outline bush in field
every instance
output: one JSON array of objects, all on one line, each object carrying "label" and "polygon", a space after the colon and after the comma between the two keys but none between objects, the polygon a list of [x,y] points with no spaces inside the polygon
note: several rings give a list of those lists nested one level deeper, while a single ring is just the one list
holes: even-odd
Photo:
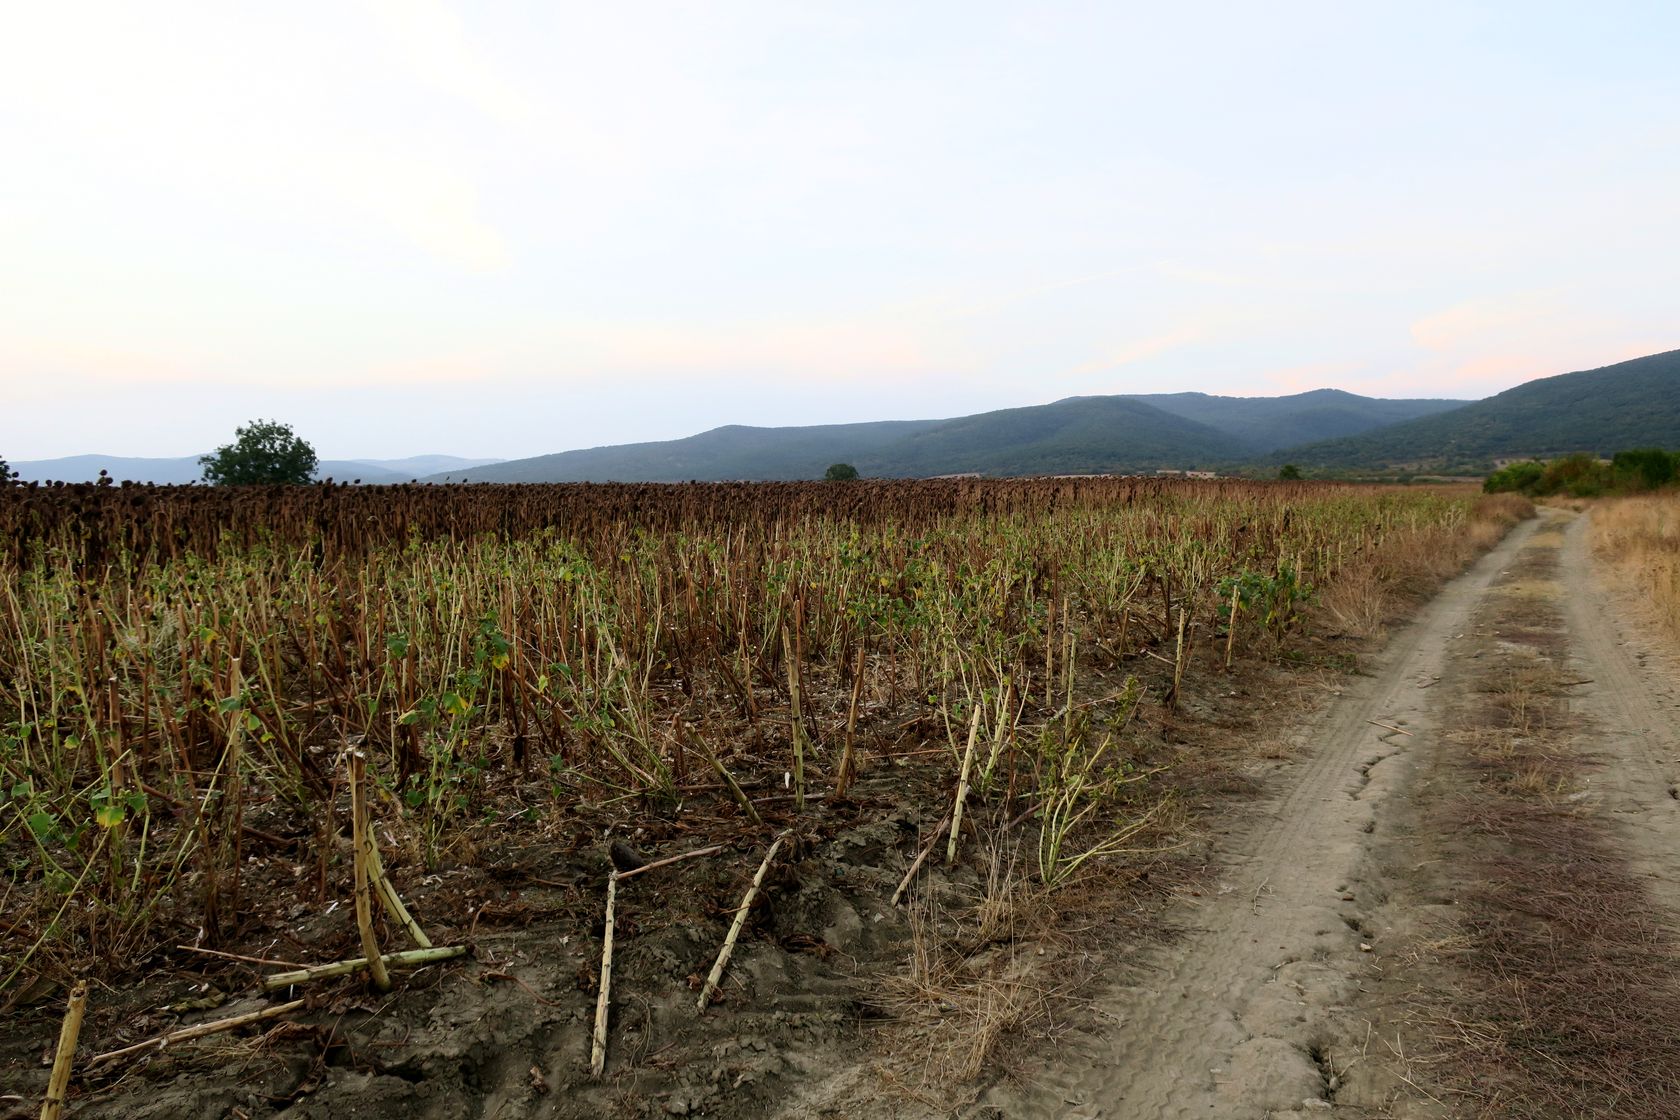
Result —
[{"label": "bush in field", "polygon": [[2,458],[0,458],[0,484],[4,484],[10,482],[16,477],[14,472],[9,468],[9,464]]},{"label": "bush in field", "polygon": [[824,478],[828,481],[848,481],[858,479],[859,473],[856,468],[850,464],[844,463],[836,463],[829,466],[825,472]]},{"label": "bush in field", "polygon": [[1533,497],[1566,494],[1573,497],[1584,497],[1645,492],[1673,484],[1680,475],[1680,454],[1656,448],[1619,451],[1609,464],[1583,453],[1546,462],[1529,461],[1510,464],[1488,476],[1483,487],[1485,493],[1516,492]]},{"label": "bush in field", "polygon": [[236,440],[199,459],[205,480],[215,485],[306,484],[312,481],[318,460],[312,446],[295,435],[290,426],[274,421],[258,421],[236,428]]},{"label": "bush in field", "polygon": [[1284,481],[1297,481],[1302,479],[1302,473],[1300,467],[1294,464],[1285,464],[1280,469],[1278,473],[1278,479]]},{"label": "bush in field", "polygon": [[1598,497],[1611,489],[1613,481],[1609,467],[1590,455],[1581,453],[1552,461],[1547,464],[1538,484],[1536,492],[1542,495],[1565,493],[1574,497]]},{"label": "bush in field", "polygon": [[1511,464],[1492,473],[1484,482],[1483,489],[1485,493],[1517,492],[1533,495],[1545,471],[1545,464],[1532,460]]},{"label": "bush in field", "polygon": [[1625,450],[1617,453],[1612,460],[1612,468],[1619,488],[1634,490],[1652,490],[1668,485],[1675,480],[1680,453],[1672,453],[1659,448]]}]

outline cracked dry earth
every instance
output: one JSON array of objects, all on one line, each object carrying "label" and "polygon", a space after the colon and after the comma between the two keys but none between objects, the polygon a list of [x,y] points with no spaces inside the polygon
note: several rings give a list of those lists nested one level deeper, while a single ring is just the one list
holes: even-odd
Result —
[{"label": "cracked dry earth", "polygon": [[1218,844],[1219,884],[1166,916],[1179,935],[1131,960],[1097,1001],[1096,1017],[1110,1026],[1067,1038],[1029,1081],[993,1087],[974,1114],[994,1117],[1246,1120],[1322,1113],[1354,1118],[1472,1116],[1473,1108],[1407,1053],[1431,1042],[1409,1011],[1452,982],[1451,965],[1432,958],[1427,945],[1453,927],[1456,883],[1443,865],[1470,865],[1464,837],[1443,836],[1428,806],[1465,783],[1455,727],[1503,646],[1493,623],[1534,615],[1565,683],[1575,752],[1592,759],[1591,810],[1658,912],[1680,910],[1680,814],[1672,666],[1657,652],[1640,653],[1625,619],[1637,604],[1614,598],[1595,569],[1587,544],[1587,519],[1549,510],[1521,525],[1397,632],[1375,664],[1301,732],[1297,759],[1279,773],[1273,796],[1235,818]]}]

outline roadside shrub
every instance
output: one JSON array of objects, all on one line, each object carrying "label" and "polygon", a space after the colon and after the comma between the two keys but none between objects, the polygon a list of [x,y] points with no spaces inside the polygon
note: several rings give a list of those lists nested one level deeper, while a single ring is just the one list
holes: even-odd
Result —
[{"label": "roadside shrub", "polygon": [[1513,463],[1489,475],[1483,486],[1484,493],[1516,492],[1533,494],[1545,470],[1545,465],[1538,461],[1532,460],[1524,462]]},{"label": "roadside shrub", "polygon": [[1567,494],[1573,497],[1596,497],[1612,488],[1613,479],[1609,468],[1591,455],[1580,453],[1549,462],[1539,481],[1536,492],[1541,495]]},{"label": "roadside shrub", "polygon": [[1626,450],[1616,453],[1611,465],[1619,488],[1631,491],[1653,490],[1668,485],[1675,480],[1680,453],[1671,453],[1658,447]]}]

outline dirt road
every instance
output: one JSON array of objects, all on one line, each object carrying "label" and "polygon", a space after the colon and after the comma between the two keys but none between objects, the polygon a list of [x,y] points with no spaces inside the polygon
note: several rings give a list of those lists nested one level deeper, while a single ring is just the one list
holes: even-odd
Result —
[{"label": "dirt road", "polygon": [[1563,620],[1544,632],[1546,656],[1560,661],[1567,699],[1582,715],[1579,750],[1600,762],[1587,784],[1605,827],[1655,901],[1680,906],[1680,816],[1674,698],[1633,647],[1613,601],[1593,574],[1584,518],[1550,511],[1518,528],[1396,634],[1368,676],[1349,686],[1304,733],[1300,757],[1277,775],[1274,798],[1255,807],[1220,843],[1224,874],[1214,889],[1170,917],[1184,932],[1120,977],[1098,1003],[1109,1030],[1067,1040],[1031,1084],[996,1088],[984,1104],[994,1117],[1254,1118],[1327,1113],[1350,1117],[1455,1115],[1451,1097],[1409,1066],[1396,991],[1437,980],[1405,974],[1419,959],[1418,943],[1452,921],[1455,898],[1429,866],[1451,857],[1420,811],[1462,751],[1457,726],[1476,675],[1513,643],[1495,638],[1489,618],[1496,601],[1508,621],[1527,612]]}]

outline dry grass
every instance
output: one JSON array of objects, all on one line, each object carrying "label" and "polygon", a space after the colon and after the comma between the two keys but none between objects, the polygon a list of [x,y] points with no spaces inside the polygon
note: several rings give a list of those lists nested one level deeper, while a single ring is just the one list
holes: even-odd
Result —
[{"label": "dry grass", "polygon": [[898,1025],[896,1052],[913,1060],[923,1090],[967,1086],[994,1063],[1011,1035],[1050,1023],[1052,1007],[1065,992],[1042,965],[1041,945],[1054,936],[1056,916],[1043,889],[1031,889],[994,857],[991,875],[979,903],[964,914],[945,910],[932,892],[918,892],[911,902],[911,945],[905,970],[882,979],[870,1002]]},{"label": "dry grass", "polygon": [[1395,607],[1383,581],[1372,571],[1362,571],[1354,575],[1346,576],[1322,596],[1322,605],[1340,632],[1357,637],[1372,637],[1382,632],[1386,618]]},{"label": "dry grass", "polygon": [[1649,600],[1662,625],[1672,637],[1680,641],[1680,495],[1672,493],[1619,499],[1598,504],[1592,516],[1592,541],[1599,555],[1611,561]]},{"label": "dry grass", "polygon": [[1336,631],[1353,637],[1366,638],[1382,635],[1387,623],[1405,616],[1409,610],[1499,541],[1514,524],[1534,515],[1534,505],[1520,495],[1502,494],[1481,497],[1460,530],[1447,537],[1397,536],[1385,543],[1371,564],[1347,570],[1323,592],[1319,605]]},{"label": "dry grass", "polygon": [[1464,977],[1455,1013],[1437,1018],[1437,1038],[1451,1050],[1461,1087],[1479,1104],[1477,1115],[1665,1117],[1680,1115],[1680,1040],[1669,1027],[1680,1015],[1680,983],[1672,940],[1656,921],[1642,887],[1604,838],[1596,820],[1553,795],[1572,779],[1551,760],[1520,762],[1493,796],[1488,789],[1463,821],[1472,832],[1499,840],[1501,852],[1477,862],[1479,883],[1465,900],[1464,936],[1455,959]]}]

